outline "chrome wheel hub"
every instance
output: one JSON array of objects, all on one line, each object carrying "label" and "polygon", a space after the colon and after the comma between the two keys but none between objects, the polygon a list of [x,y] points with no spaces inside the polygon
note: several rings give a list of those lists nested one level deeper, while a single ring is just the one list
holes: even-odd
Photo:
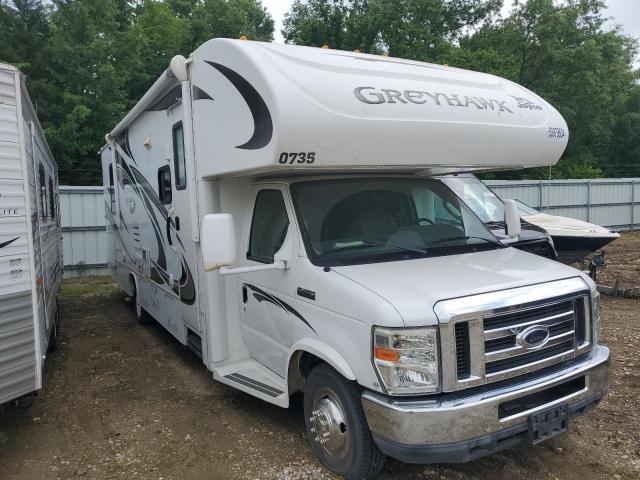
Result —
[{"label": "chrome wheel hub", "polygon": [[325,450],[328,455],[337,460],[341,460],[347,455],[350,442],[350,433],[347,428],[346,419],[342,406],[333,392],[327,389],[320,390],[315,398],[313,411],[309,419],[311,436],[312,440],[316,442]]}]

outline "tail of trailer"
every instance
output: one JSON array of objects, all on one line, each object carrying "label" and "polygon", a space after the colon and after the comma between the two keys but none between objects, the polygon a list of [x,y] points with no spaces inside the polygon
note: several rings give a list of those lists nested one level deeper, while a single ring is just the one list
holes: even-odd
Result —
[{"label": "tail of trailer", "polygon": [[63,275],[62,244],[58,204],[58,184],[57,167],[46,141],[20,72],[12,66],[0,64],[0,404],[31,394],[42,387],[42,373],[47,350],[54,347],[59,324],[56,298]]}]

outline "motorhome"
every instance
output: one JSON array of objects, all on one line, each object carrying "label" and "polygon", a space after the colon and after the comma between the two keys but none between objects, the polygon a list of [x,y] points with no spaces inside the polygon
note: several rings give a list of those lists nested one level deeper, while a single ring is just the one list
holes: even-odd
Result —
[{"label": "motorhome", "polygon": [[[598,291],[583,272],[500,243],[459,196],[434,176],[446,173],[553,165],[567,147],[568,127],[559,113],[542,98],[514,83],[489,75],[403,59],[334,50],[215,38],[199,47],[186,59],[178,55],[132,110],[109,133],[101,155],[111,250],[109,265],[121,288],[131,296],[140,322],[155,320],[183,344],[196,351],[215,379],[275,405],[288,408],[292,394],[303,393],[305,425],[311,449],[324,466],[349,479],[371,478],[380,471],[387,455],[408,462],[464,462],[522,442],[538,443],[568,429],[573,418],[596,406],[609,386],[609,349],[599,344]],[[514,201],[506,202],[505,219],[509,235],[517,238],[521,224]]]},{"label": "motorhome", "polygon": [[57,167],[46,140],[25,86],[25,77],[12,65],[0,64],[0,404],[14,400],[28,404],[34,392],[42,388],[42,374],[47,351],[55,348],[59,324],[57,296],[63,273],[62,242],[58,204],[58,186]]}]

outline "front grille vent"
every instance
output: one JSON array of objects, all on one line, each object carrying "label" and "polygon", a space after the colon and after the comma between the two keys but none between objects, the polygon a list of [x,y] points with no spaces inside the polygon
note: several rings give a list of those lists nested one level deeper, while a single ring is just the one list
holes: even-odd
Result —
[{"label": "front grille vent", "polygon": [[[585,317],[583,297],[559,300],[550,304],[497,314],[484,318],[485,377],[489,380],[496,380],[517,375],[574,357],[577,338],[584,329]],[[518,343],[517,337],[520,332],[533,325],[546,327],[549,332],[549,340],[538,348],[528,348]]]},{"label": "front grille vent", "polygon": [[456,354],[457,376],[458,380],[462,379],[469,378],[470,374],[470,360],[469,327],[468,322],[460,322],[455,325],[455,344]]}]

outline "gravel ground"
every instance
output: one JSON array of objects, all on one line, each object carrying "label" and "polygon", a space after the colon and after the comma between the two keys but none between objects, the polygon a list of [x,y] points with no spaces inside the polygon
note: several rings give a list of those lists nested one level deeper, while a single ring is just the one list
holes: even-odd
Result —
[{"label": "gravel ground", "polygon": [[621,234],[621,237],[603,249],[605,254],[606,263],[606,267],[602,273],[598,274],[597,281],[599,285],[613,286],[617,279],[619,282],[619,287],[628,289],[640,286],[640,232],[627,232]]},{"label": "gravel ground", "polygon": [[[59,350],[49,356],[45,371],[45,386],[30,409],[0,408],[0,478],[5,479],[197,479],[334,479],[312,457],[304,433],[300,398],[294,398],[293,407],[285,411],[214,381],[198,359],[157,325],[140,326],[135,323],[133,311],[109,279],[92,278],[65,282],[62,295],[62,330]],[[537,446],[523,446],[463,465],[416,466],[389,460],[379,479],[480,479],[503,480],[516,478],[577,480],[623,478],[640,479],[640,346],[639,299],[603,298],[603,341],[612,348],[615,359],[611,392],[596,410],[573,422],[568,433]]]}]

